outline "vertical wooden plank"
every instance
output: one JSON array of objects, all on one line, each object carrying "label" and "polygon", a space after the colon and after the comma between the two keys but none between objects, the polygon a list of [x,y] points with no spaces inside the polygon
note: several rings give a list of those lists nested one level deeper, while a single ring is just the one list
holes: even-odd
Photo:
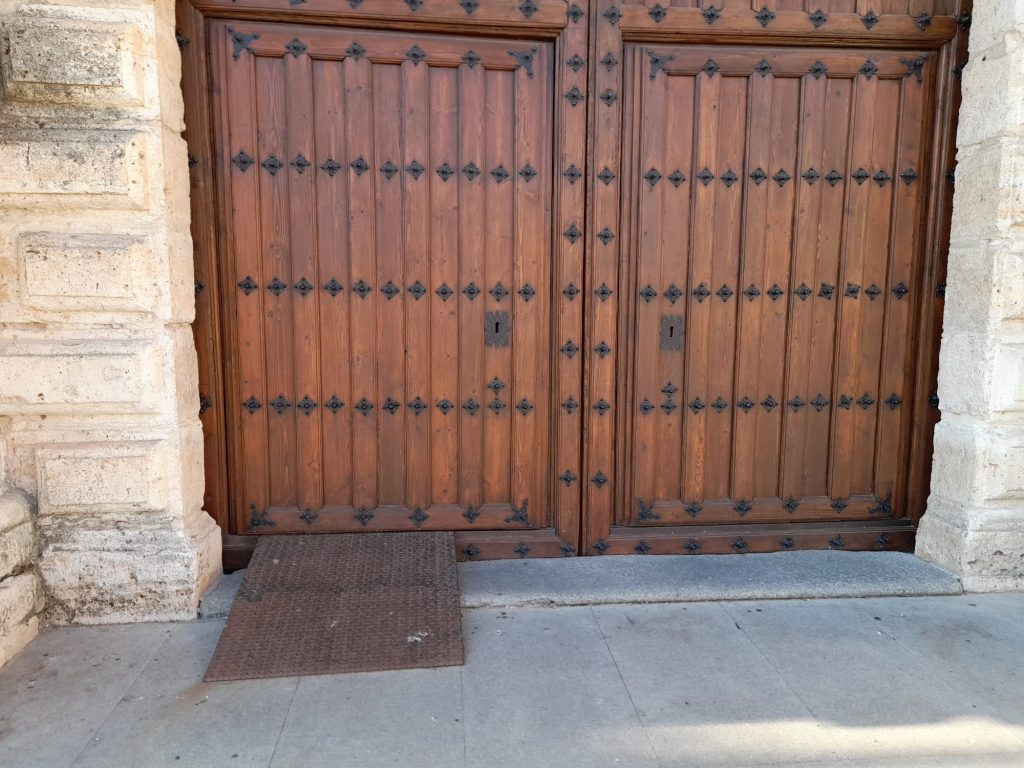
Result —
[{"label": "vertical wooden plank", "polygon": [[354,411],[349,366],[351,356],[349,319],[353,297],[349,280],[351,272],[349,242],[347,184],[347,150],[344,133],[346,111],[343,65],[340,61],[313,61],[313,101],[315,156],[310,158],[316,178],[316,247],[319,277],[313,289],[319,294],[319,318],[321,338],[321,358],[320,409],[322,422],[323,480],[324,505],[339,507],[352,505],[351,428]]},{"label": "vertical wooden plank", "polygon": [[402,65],[401,93],[402,97],[401,136],[402,223],[404,232],[405,391],[407,395],[402,402],[405,413],[405,452],[407,463],[405,498],[409,507],[427,509],[432,501],[431,487],[430,392],[432,349],[430,325],[432,295],[428,251],[430,240],[430,187],[437,178],[429,169],[430,80],[432,67],[426,62],[416,63],[408,61]]},{"label": "vertical wooden plank", "polygon": [[288,292],[292,293],[292,350],[294,365],[294,382],[286,391],[294,406],[287,416],[295,421],[296,447],[296,497],[293,503],[303,510],[319,509],[323,504],[322,473],[320,337],[319,284],[316,244],[315,166],[310,158],[315,158],[312,111],[312,63],[309,55],[289,56],[285,56],[286,157],[287,167],[278,173],[286,176],[291,260]]},{"label": "vertical wooden plank", "polygon": [[[260,180],[260,251],[262,259],[266,369],[269,435],[268,443],[270,488],[269,506],[291,507],[296,504],[297,477],[294,409],[283,402],[295,403],[293,304],[288,187],[285,80],[285,63],[283,59],[257,57],[256,62],[256,110],[259,129],[258,165],[253,167]],[[280,408],[271,407],[274,400],[283,404]]]},{"label": "vertical wooden plank", "polygon": [[[372,165],[375,155],[373,119],[372,63],[365,57],[349,57],[344,60],[345,114],[345,144],[348,150],[347,163],[342,171],[348,178],[349,249],[351,269],[347,284],[354,293],[350,299],[351,356],[350,375],[351,408],[356,412],[351,416],[352,504],[357,509],[374,509],[378,504],[378,422],[381,404],[376,397],[377,387],[376,304],[384,299],[377,289],[376,199],[375,190],[378,172]],[[362,412],[357,408],[364,401],[373,408]]]}]

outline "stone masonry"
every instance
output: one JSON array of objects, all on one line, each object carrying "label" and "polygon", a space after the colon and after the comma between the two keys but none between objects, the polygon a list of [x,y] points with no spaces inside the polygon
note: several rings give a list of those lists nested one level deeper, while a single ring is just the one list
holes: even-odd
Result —
[{"label": "stone masonry", "polygon": [[939,378],[942,419],[936,429],[931,494],[918,536],[917,553],[960,574],[967,589],[974,591],[1024,589],[1024,4],[1018,0],[978,0],[974,6],[969,62],[963,73],[963,100],[959,121],[956,184]]},{"label": "stone masonry", "polygon": [[0,454],[0,547],[0,664],[33,636],[44,599],[48,621],[90,623],[194,618],[198,598],[220,571],[220,530],[202,509],[203,475],[195,351],[190,326],[194,312],[194,290],[179,55],[175,41],[173,4],[167,0],[93,0],[56,4],[0,2]]}]

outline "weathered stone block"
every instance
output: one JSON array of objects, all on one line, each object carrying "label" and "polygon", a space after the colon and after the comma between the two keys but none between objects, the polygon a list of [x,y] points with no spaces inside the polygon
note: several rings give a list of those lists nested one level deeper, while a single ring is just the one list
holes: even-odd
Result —
[{"label": "weathered stone block", "polygon": [[973,7],[969,41],[969,47],[972,57],[981,54],[991,47],[1000,43],[1009,35],[1024,33],[1024,5],[1017,0],[977,0]]},{"label": "weathered stone block", "polygon": [[149,442],[41,447],[37,454],[37,474],[39,514],[41,519],[53,515],[69,515],[79,513],[98,515],[108,511],[123,514],[163,511],[168,505],[167,490],[170,459],[161,443]]},{"label": "weathered stone block", "polygon": [[49,205],[85,207],[144,207],[147,194],[147,136],[137,131],[75,131],[39,130],[7,132],[0,144],[0,167],[5,171],[0,176],[0,205],[24,206],[33,204],[32,199],[41,196],[54,196],[58,198]]},{"label": "weathered stone block", "polygon": [[4,578],[13,573],[19,572],[30,566],[35,561],[35,545],[32,522],[25,522],[13,529],[0,533],[0,578]]},{"label": "weathered stone block", "polygon": [[157,410],[161,388],[160,350],[153,344],[142,341],[120,341],[100,342],[77,340],[63,342],[26,340],[0,342],[0,379],[4,384],[0,391],[0,414],[23,413],[87,412],[110,413],[153,412]]},{"label": "weathered stone block", "polygon": [[[963,146],[958,154],[951,240],[954,248],[962,244],[976,244],[992,238],[1016,239],[1024,226],[1024,151],[1021,151],[1020,139],[1015,137],[999,137],[980,145]],[[961,111],[969,111],[966,105]]]},{"label": "weathered stone block", "polygon": [[[18,240],[18,256],[22,268],[23,304],[34,309],[58,312],[147,312],[152,306],[153,257],[147,238],[124,235],[51,233],[23,233]],[[75,320],[75,315],[71,314],[68,319]]]},{"label": "weathered stone block", "polygon": [[1001,411],[1004,415],[1010,412],[1024,415],[1024,344],[1001,344],[997,349],[993,363],[994,367],[992,406],[994,410]]},{"label": "weathered stone block", "polygon": [[1010,500],[1024,500],[1024,433],[961,417],[943,418],[935,431],[931,500],[940,500],[972,507]]},{"label": "weathered stone block", "polygon": [[127,24],[103,24],[64,18],[20,16],[9,21],[3,28],[7,52],[2,61],[4,96],[9,100],[57,102],[81,102],[93,108],[106,105],[141,105],[143,101],[142,69],[139,59],[141,38],[138,30]]},{"label": "weathered stone block", "polygon": [[964,95],[974,105],[972,109],[960,111],[958,124],[958,142],[963,146],[978,144],[997,136],[1017,133],[1024,120],[1024,69],[1013,64],[1024,56],[1024,39],[1015,34],[1008,35],[997,45],[989,49],[983,54],[971,56],[962,76],[962,87]]},{"label": "weathered stone block", "polygon": [[38,635],[39,627],[38,617],[33,616],[25,622],[19,625],[6,634],[0,636],[0,666],[2,666],[24,648]]},{"label": "weathered stone block", "polygon": [[0,636],[5,635],[41,610],[43,606],[43,595],[39,578],[35,573],[29,573],[7,578],[0,582]]},{"label": "weathered stone block", "polygon": [[30,502],[25,495],[13,489],[0,492],[0,534],[30,521]]}]

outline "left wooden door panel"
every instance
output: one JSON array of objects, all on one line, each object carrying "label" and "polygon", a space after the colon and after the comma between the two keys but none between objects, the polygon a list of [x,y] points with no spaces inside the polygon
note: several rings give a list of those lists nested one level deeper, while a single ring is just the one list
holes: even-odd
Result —
[{"label": "left wooden door panel", "polygon": [[215,135],[221,160],[227,249],[223,299],[228,323],[229,395],[235,435],[232,471],[235,531],[547,528],[553,525],[553,292],[554,44],[541,42],[217,21],[209,28],[214,45]]}]

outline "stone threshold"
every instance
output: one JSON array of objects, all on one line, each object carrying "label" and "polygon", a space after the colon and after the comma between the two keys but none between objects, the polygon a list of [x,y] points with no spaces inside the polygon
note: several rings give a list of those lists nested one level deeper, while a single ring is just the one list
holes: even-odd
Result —
[{"label": "stone threshold", "polygon": [[[800,551],[768,554],[621,556],[479,561],[458,564],[463,608],[549,607],[629,603],[649,603],[947,595],[963,593],[960,578],[909,553],[887,552]],[[226,617],[244,574],[242,570],[223,577],[203,598],[199,610],[200,618]]]}]

